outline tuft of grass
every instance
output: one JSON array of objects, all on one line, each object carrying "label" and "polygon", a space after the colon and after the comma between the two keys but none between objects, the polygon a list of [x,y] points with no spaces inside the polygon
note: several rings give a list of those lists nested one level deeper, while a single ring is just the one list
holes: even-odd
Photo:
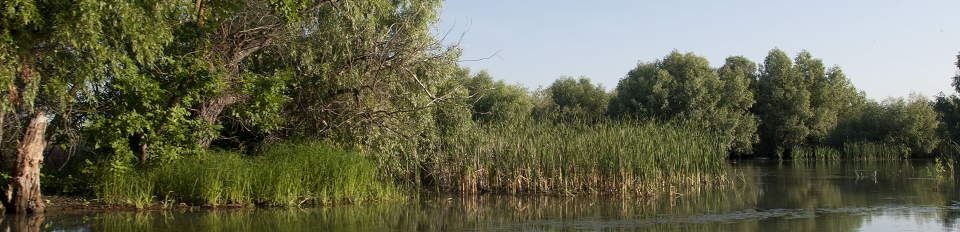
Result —
[{"label": "tuft of grass", "polygon": [[97,193],[99,198],[107,203],[132,204],[142,208],[156,199],[163,199],[163,204],[184,203],[200,205],[253,204],[280,206],[316,205],[381,201],[402,198],[399,189],[380,180],[377,167],[357,153],[339,150],[325,144],[284,144],[267,146],[259,156],[248,156],[236,153],[223,151],[207,152],[152,167],[120,172],[101,172]]}]

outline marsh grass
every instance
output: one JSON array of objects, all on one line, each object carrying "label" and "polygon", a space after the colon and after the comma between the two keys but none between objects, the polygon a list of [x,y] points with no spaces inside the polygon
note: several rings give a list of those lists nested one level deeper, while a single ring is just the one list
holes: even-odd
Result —
[{"label": "marsh grass", "polygon": [[849,142],[844,144],[843,148],[843,152],[846,159],[858,160],[881,159],[889,160],[896,159],[904,159],[909,158],[910,153],[909,149],[905,147],[875,142]]},{"label": "marsh grass", "polygon": [[665,123],[628,121],[607,123],[550,123],[516,122],[459,128],[443,136],[408,139],[386,139],[370,136],[366,145],[356,146],[360,153],[346,152],[333,148],[348,145],[308,144],[282,144],[263,147],[260,156],[249,156],[233,152],[216,151],[185,157],[169,163],[143,168],[131,168],[121,172],[102,172],[97,190],[99,199],[108,203],[131,204],[140,207],[160,202],[164,205],[184,203],[196,205],[250,204],[283,206],[336,204],[402,199],[404,194],[427,190],[440,192],[571,195],[582,194],[596,195],[647,196],[674,194],[726,181],[725,163],[727,148],[721,136],[686,123],[675,122]]},{"label": "marsh grass", "polygon": [[813,147],[797,146],[792,149],[790,154],[792,159],[799,160],[889,160],[904,159],[908,158],[910,153],[908,149],[904,147],[875,142],[846,142],[840,150],[832,147],[822,146]]},{"label": "marsh grass", "polygon": [[[437,152],[422,154],[416,168],[398,168],[399,173],[391,173],[417,188],[467,193],[546,194],[566,195],[581,194],[595,194],[633,196],[646,196],[674,192],[682,186],[699,186],[725,180],[724,164],[727,152],[721,137],[684,123],[625,122],[579,123],[548,123],[522,122],[482,126],[440,138],[440,142],[433,144]],[[414,155],[396,152],[401,145],[394,145],[372,152],[379,160],[397,160]]]},{"label": "marsh grass", "polygon": [[162,199],[164,204],[185,203],[198,205],[249,204],[284,206],[353,203],[399,199],[402,195],[398,189],[379,180],[377,167],[357,153],[342,151],[323,144],[284,144],[267,146],[260,156],[251,156],[225,151],[208,152],[153,167],[120,172],[104,173],[97,190],[100,199],[107,203],[131,204],[141,208]]},{"label": "marsh grass", "polygon": [[791,157],[796,160],[839,160],[844,159],[843,152],[837,149],[830,147],[819,146],[817,147],[810,147],[796,146],[791,151]]}]

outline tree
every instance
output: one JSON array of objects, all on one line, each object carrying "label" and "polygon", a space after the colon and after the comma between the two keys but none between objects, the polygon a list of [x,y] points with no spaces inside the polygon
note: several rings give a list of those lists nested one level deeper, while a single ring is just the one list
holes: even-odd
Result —
[{"label": "tree", "polygon": [[914,154],[927,154],[933,151],[939,144],[941,140],[938,133],[939,128],[941,124],[938,120],[938,114],[929,100],[923,95],[912,93],[908,98],[889,98],[881,102],[870,101],[863,105],[862,111],[858,118],[842,124],[838,129],[838,133],[844,137],[844,142],[857,141],[880,142],[902,148]]},{"label": "tree", "polygon": [[100,144],[124,156],[131,153],[143,163],[176,159],[179,155],[207,148],[226,127],[228,135],[275,141],[286,136],[312,137],[319,136],[334,128],[349,128],[337,133],[361,137],[371,130],[386,130],[411,135],[417,126],[431,120],[429,114],[415,112],[447,102],[447,96],[432,95],[440,85],[435,78],[453,71],[457,47],[445,48],[429,34],[429,25],[436,21],[438,1],[342,1],[330,0],[308,1],[198,1],[195,5],[183,8],[192,11],[173,25],[173,42],[164,47],[164,56],[150,63],[141,64],[124,78],[109,79],[102,98],[113,100],[106,111],[96,115],[90,131]]},{"label": "tree", "polygon": [[815,115],[810,108],[810,93],[806,87],[807,83],[799,71],[795,68],[787,55],[779,49],[773,49],[768,54],[761,69],[761,73],[758,82],[758,91],[757,112],[761,122],[759,126],[760,137],[763,151],[782,155],[785,150],[802,144],[810,133],[807,121]]},{"label": "tree", "polygon": [[778,49],[774,49],[768,54],[757,85],[758,103],[756,111],[761,121],[761,150],[780,154],[795,146],[813,146],[826,144],[832,136],[839,122],[853,117],[865,98],[863,93],[856,90],[839,67],[835,66],[828,69],[824,67],[822,60],[815,58],[807,51],[801,51],[795,58],[795,63],[791,63],[785,53]]},{"label": "tree", "polygon": [[287,72],[284,93],[290,98],[278,114],[286,118],[274,136],[281,138],[307,138],[334,137],[358,141],[372,141],[368,139],[391,134],[401,135],[407,138],[418,135],[435,126],[435,111],[430,109],[448,105],[466,107],[461,101],[464,87],[449,86],[457,69],[456,62],[460,52],[457,45],[443,45],[431,32],[431,27],[438,19],[440,2],[433,0],[399,1],[378,0],[374,1],[347,1],[337,2],[317,8],[291,27],[290,36],[275,41],[284,46],[271,46],[251,55],[241,66],[248,72],[268,74],[277,70]]},{"label": "tree", "polygon": [[501,80],[494,82],[486,70],[482,70],[471,78],[465,81],[465,86],[468,90],[472,100],[474,113],[472,119],[484,123],[491,123],[496,122],[500,123],[522,121],[526,119],[530,116],[533,105],[532,99],[527,93],[526,89],[518,85],[507,84]]},{"label": "tree", "polygon": [[[939,114],[939,119],[941,122],[941,134],[947,139],[955,143],[960,142],[960,99],[957,95],[960,91],[960,72],[959,72],[953,76],[951,85],[954,87],[956,92],[948,96],[941,92],[935,99],[934,108]],[[955,64],[960,70],[960,55],[957,55]]]},{"label": "tree", "polygon": [[61,144],[75,141],[84,121],[91,119],[84,113],[99,110],[102,100],[96,98],[107,80],[129,75],[137,66],[157,58],[164,44],[172,40],[173,36],[168,24],[182,14],[183,4],[177,1],[154,1],[144,0],[96,2],[54,1],[4,1],[0,6],[5,12],[0,19],[0,96],[0,122],[2,126],[0,142],[4,154],[14,153],[16,164],[13,172],[13,182],[8,187],[6,196],[2,200],[9,213],[40,212],[44,209],[39,190],[39,165],[42,160],[42,152],[49,140]]},{"label": "tree", "polygon": [[548,87],[539,93],[542,97],[544,102],[540,104],[536,107],[537,117],[542,119],[595,121],[604,117],[607,112],[610,96],[602,85],[598,84],[596,85],[592,84],[590,79],[582,76],[576,79],[568,76],[561,76]]},{"label": "tree", "polygon": [[616,95],[610,104],[610,115],[622,117],[654,118],[660,120],[688,120],[702,125],[706,128],[722,133],[727,141],[728,148],[735,152],[749,154],[756,139],[754,135],[756,126],[754,116],[748,111],[754,102],[753,97],[748,88],[752,71],[744,68],[750,66],[750,62],[736,57],[728,59],[727,63],[719,72],[710,66],[706,59],[690,53],[684,54],[675,51],[661,60],[650,63],[641,63],[627,74],[626,78],[621,79],[616,89]]},{"label": "tree", "polygon": [[759,74],[757,64],[742,56],[732,56],[725,59],[725,64],[718,69],[718,74],[722,80],[724,78],[724,74],[729,75],[733,74],[738,75],[742,75],[748,82],[749,80],[748,88],[755,96],[757,87],[756,87]]},{"label": "tree", "polygon": [[724,65],[719,68],[718,73],[718,77],[723,83],[722,88],[720,92],[722,101],[718,102],[718,108],[723,110],[718,112],[718,120],[723,120],[721,130],[725,133],[727,137],[733,139],[730,142],[734,152],[742,154],[753,154],[753,145],[758,141],[756,116],[752,111],[755,102],[754,97],[754,92],[750,87],[756,85],[757,71],[756,64],[742,56],[733,56],[727,58]]}]

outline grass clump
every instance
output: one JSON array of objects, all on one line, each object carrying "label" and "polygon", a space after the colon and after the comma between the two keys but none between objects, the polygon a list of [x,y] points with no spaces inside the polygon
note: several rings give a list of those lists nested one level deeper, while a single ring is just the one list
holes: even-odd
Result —
[{"label": "grass clump", "polygon": [[282,144],[265,146],[259,156],[249,156],[233,152],[215,151],[184,157],[178,160],[146,168],[132,169],[113,169],[101,173],[99,184],[96,189],[99,198],[107,203],[133,204],[139,207],[162,200],[165,205],[174,202],[200,205],[247,204],[270,205],[274,206],[317,205],[379,201],[398,198],[402,195],[398,189],[379,180],[377,167],[357,153],[339,150],[323,144]]}]

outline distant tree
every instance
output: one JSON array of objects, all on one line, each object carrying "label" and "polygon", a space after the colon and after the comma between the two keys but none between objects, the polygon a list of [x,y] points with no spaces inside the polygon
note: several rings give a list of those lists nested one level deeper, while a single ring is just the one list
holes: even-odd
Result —
[{"label": "distant tree", "polygon": [[606,114],[609,102],[609,96],[606,92],[605,88],[600,84],[594,85],[589,78],[585,77],[574,78],[569,76],[561,76],[542,92],[545,103],[536,108],[537,114],[547,116],[546,118],[550,118],[562,120],[570,120],[595,121],[601,118]]},{"label": "distant tree", "polygon": [[806,87],[807,83],[799,71],[795,69],[789,57],[782,51],[778,49],[773,49],[768,54],[761,69],[758,81],[757,100],[757,113],[761,122],[759,126],[761,150],[765,152],[772,152],[776,154],[783,154],[787,148],[803,144],[806,138],[811,133],[807,123],[814,115],[810,107],[810,93]]},{"label": "distant tree", "polygon": [[[960,143],[960,99],[957,95],[960,91],[960,72],[959,72],[953,76],[951,85],[954,87],[956,92],[950,95],[946,95],[942,92],[935,98],[934,108],[939,114],[941,123],[941,134],[947,139],[953,142]],[[960,70],[960,55],[957,55],[955,64]]]},{"label": "distant tree", "polygon": [[486,70],[482,70],[464,83],[473,99],[473,119],[483,123],[503,122],[507,122],[519,120],[525,120],[530,116],[533,106],[533,102],[526,89],[518,85],[510,84],[506,84],[503,80],[493,81],[493,79]]},{"label": "distant tree", "polygon": [[941,139],[938,133],[940,123],[937,112],[929,99],[920,94],[912,93],[908,98],[889,98],[881,102],[869,101],[863,106],[858,118],[845,123],[839,126],[836,132],[844,137],[844,142],[859,141],[880,142],[903,148],[914,154],[928,154],[939,145]]},{"label": "distant tree", "polygon": [[728,145],[733,152],[750,154],[752,145],[756,140],[755,131],[756,126],[754,115],[748,111],[755,101],[749,89],[750,79],[753,70],[748,70],[751,62],[736,57],[728,59],[728,63],[718,71],[711,67],[705,58],[690,53],[684,54],[674,51],[662,60],[650,63],[641,63],[627,74],[626,78],[621,79],[616,89],[616,95],[610,104],[610,114],[617,117],[655,118],[661,120],[689,120],[721,133],[726,137]]},{"label": "distant tree", "polygon": [[748,86],[751,92],[756,90],[757,81],[759,76],[757,64],[742,56],[731,56],[726,59],[724,64],[718,71],[722,80],[723,78],[723,73],[741,73],[749,82]]},{"label": "distant tree", "polygon": [[939,120],[942,124],[941,125],[940,132],[945,139],[955,142],[960,143],[960,98],[956,94],[946,95],[941,93],[935,97],[934,106],[935,111],[938,112]]},{"label": "distant tree", "polygon": [[820,145],[828,143],[840,121],[854,117],[865,98],[863,93],[856,90],[839,67],[835,66],[828,69],[824,66],[822,60],[815,58],[807,51],[800,51],[792,64],[784,52],[775,48],[767,56],[757,84],[758,105],[755,110],[762,122],[760,126],[761,150],[780,154],[791,147],[805,145]]},{"label": "distant tree", "polygon": [[755,85],[757,74],[756,64],[749,60],[741,56],[727,57],[725,64],[718,71],[718,76],[723,84],[720,101],[718,107],[721,111],[718,120],[723,120],[723,125],[720,130],[733,140],[731,142],[732,151],[741,154],[753,154],[753,145],[758,141],[756,116],[750,111],[755,103],[754,96],[750,86]]}]

